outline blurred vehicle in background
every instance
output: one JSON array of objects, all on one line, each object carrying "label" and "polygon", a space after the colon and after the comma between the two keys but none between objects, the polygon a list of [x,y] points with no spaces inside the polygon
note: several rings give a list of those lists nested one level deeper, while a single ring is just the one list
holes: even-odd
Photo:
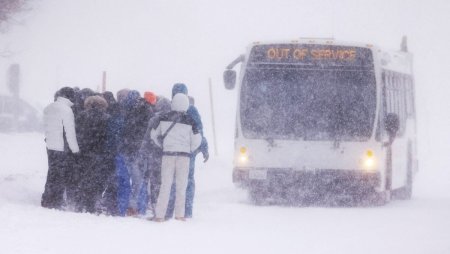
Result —
[{"label": "blurred vehicle in background", "polygon": [[41,131],[43,126],[41,114],[38,110],[22,99],[4,95],[0,95],[0,132],[20,132]]}]

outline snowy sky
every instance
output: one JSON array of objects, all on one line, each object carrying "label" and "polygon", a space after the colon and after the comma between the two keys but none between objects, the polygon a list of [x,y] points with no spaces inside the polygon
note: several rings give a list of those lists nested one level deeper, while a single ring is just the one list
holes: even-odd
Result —
[{"label": "snowy sky", "polygon": [[372,43],[388,49],[398,49],[402,35],[408,35],[410,49],[415,55],[417,102],[419,117],[420,151],[427,159],[421,161],[422,165],[449,169],[449,160],[444,158],[450,149],[450,109],[445,102],[450,93],[447,80],[449,52],[446,48],[450,41],[450,34],[445,30],[450,22],[450,1],[442,0],[419,1],[383,0],[360,1],[356,0],[314,0],[247,1],[229,0],[210,1],[204,0],[190,1],[182,0],[168,1],[122,0],[34,0],[31,10],[21,15],[22,24],[13,26],[0,37],[0,46],[16,52],[11,58],[0,58],[0,93],[7,93],[5,72],[10,63],[20,63],[22,68],[23,98],[44,105],[51,101],[56,89],[64,85],[95,88],[101,83],[101,74],[104,69],[108,74],[108,89],[114,92],[125,87],[137,89],[141,92],[149,90],[168,96],[174,82],[186,82],[207,123],[209,119],[208,77],[212,78],[216,100],[216,112],[219,124],[219,143],[229,143],[233,136],[236,91],[225,91],[222,82],[222,72],[227,64],[244,51],[245,47],[251,42],[269,40],[287,40],[303,37],[333,37],[340,40]]}]

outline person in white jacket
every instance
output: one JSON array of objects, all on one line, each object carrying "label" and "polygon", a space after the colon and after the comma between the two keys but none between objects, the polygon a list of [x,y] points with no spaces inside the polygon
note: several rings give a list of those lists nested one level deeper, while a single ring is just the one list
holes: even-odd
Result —
[{"label": "person in white jacket", "polygon": [[48,173],[44,192],[42,196],[41,204],[43,207],[61,209],[64,202],[63,197],[67,181],[66,177],[68,172],[73,168],[73,153],[79,153],[79,147],[76,137],[74,115],[72,109],[75,93],[73,89],[69,87],[65,87],[58,90],[56,101],[47,106],[44,110],[44,121],[45,139],[48,157]]},{"label": "person in white jacket", "polygon": [[175,219],[181,220],[185,220],[185,210],[186,192],[189,169],[189,165],[191,153],[199,147],[201,143],[201,136],[193,118],[186,114],[189,105],[189,98],[184,94],[179,93],[173,97],[171,105],[171,111],[161,116],[156,128],[151,130],[151,136],[155,143],[162,147],[163,153],[161,171],[161,185],[155,211],[155,216],[154,220],[159,222],[164,221],[169,200],[170,192],[174,177],[176,185],[175,212]]}]

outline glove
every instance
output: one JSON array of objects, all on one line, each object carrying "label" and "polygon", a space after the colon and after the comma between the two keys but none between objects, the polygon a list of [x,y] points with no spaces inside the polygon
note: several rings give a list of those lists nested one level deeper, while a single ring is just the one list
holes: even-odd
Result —
[{"label": "glove", "polygon": [[204,163],[208,161],[209,157],[209,153],[207,152],[206,152],[201,153],[203,154],[204,162],[203,160]]}]

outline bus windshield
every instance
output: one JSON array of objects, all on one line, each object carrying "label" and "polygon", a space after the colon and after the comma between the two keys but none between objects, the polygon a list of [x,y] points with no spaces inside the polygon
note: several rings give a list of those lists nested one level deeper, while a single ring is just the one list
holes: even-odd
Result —
[{"label": "bus windshield", "polygon": [[249,65],[246,71],[242,85],[240,99],[240,120],[244,137],[256,139],[283,139],[364,141],[370,138],[374,123],[376,108],[376,86],[373,68],[329,68],[294,66]]}]

